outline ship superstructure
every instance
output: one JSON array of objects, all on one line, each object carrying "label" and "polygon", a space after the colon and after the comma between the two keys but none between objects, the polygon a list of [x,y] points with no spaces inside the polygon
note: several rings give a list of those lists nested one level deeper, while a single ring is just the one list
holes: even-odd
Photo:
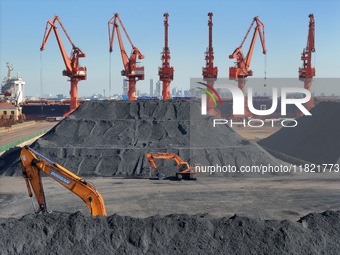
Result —
[{"label": "ship superstructure", "polygon": [[12,77],[13,66],[9,63],[7,63],[7,70],[8,68],[7,76],[3,78],[3,80],[1,86],[1,95],[7,100],[11,103],[17,105],[23,102],[24,100],[24,89],[25,81],[21,78],[19,73],[14,77]]}]

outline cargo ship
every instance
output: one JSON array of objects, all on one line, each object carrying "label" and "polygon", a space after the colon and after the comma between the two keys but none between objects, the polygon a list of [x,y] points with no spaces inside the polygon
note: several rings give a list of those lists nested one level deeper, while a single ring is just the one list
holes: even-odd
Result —
[{"label": "cargo ship", "polygon": [[3,78],[3,80],[1,84],[1,101],[4,102],[11,103],[15,105],[18,105],[24,101],[24,89],[25,81],[21,78],[19,73],[14,77],[12,77],[13,66],[9,63],[6,63],[8,71],[7,76]]},{"label": "cargo ship", "polygon": [[57,120],[61,117],[66,113],[70,111],[70,106],[69,102],[60,101],[46,100],[28,100],[19,105],[22,107],[22,113],[26,116],[26,120]]},{"label": "cargo ship", "polygon": [[[67,100],[63,101],[45,100],[25,100],[25,82],[22,78],[18,72],[13,78],[12,73],[13,69],[13,65],[9,63],[6,63],[7,69],[7,76],[3,78],[1,85],[0,102],[7,105],[8,108],[11,104],[11,108],[6,109],[2,109],[1,118],[6,118],[8,119],[12,117],[10,113],[13,112],[13,107],[15,107],[17,112],[15,121],[19,121],[19,116],[24,116],[24,118],[21,118],[20,122],[24,120],[28,121],[31,120],[45,120],[49,118],[58,118],[62,117],[65,113],[69,112],[70,104]],[[4,112],[8,116],[3,115]]]}]

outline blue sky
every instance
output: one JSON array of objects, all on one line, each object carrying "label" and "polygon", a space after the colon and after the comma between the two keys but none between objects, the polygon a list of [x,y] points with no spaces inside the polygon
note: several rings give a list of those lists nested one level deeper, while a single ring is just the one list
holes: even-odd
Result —
[{"label": "blue sky", "polygon": [[[171,64],[175,70],[175,78],[170,86],[188,89],[190,85],[190,78],[201,77],[201,69],[205,64],[204,55],[208,42],[207,12],[213,12],[213,43],[215,54],[215,65],[219,67],[219,78],[228,77],[228,68],[234,64],[228,57],[241,42],[254,16],[258,16],[265,25],[267,51],[267,76],[272,78],[289,77],[297,77],[302,49],[306,46],[309,13],[314,13],[316,26],[316,42],[315,65],[318,77],[339,77],[340,60],[340,2],[336,0],[286,0],[238,1],[216,0],[152,0],[140,1],[126,0],[72,1],[62,0],[56,1],[44,0],[1,0],[0,33],[0,79],[6,75],[6,61],[13,64],[15,73],[19,72],[26,82],[26,95],[40,95],[40,87],[42,83],[44,93],[69,95],[69,82],[61,73],[64,66],[55,37],[51,36],[43,52],[39,51],[47,20],[58,15],[76,46],[88,55],[80,63],[88,68],[88,79],[78,83],[79,96],[103,93],[103,89],[109,92],[109,60],[111,56],[112,93],[121,93],[122,81],[121,71],[122,65],[118,44],[115,44],[113,54],[109,54],[108,32],[107,23],[114,13],[118,12],[133,42],[146,57],[142,62],[145,67],[145,80],[137,82],[137,88],[149,93],[149,79],[158,80],[158,68],[161,64],[160,55],[163,48],[163,12],[169,12],[169,43],[171,54]],[[264,57],[258,40],[251,65],[255,77],[264,77]],[[64,36],[63,41],[68,54],[72,49]],[[130,47],[125,41],[126,50],[130,54]],[[247,49],[250,37],[243,48]]]}]

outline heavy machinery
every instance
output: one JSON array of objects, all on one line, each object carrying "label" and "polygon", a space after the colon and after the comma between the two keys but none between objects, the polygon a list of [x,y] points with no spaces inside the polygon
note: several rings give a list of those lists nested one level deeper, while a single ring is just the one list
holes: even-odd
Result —
[{"label": "heavy machinery", "polygon": [[[239,47],[235,49],[233,53],[229,55],[229,59],[236,59],[236,65],[229,68],[229,79],[241,81],[245,78],[253,75],[253,71],[250,70],[250,66],[255,45],[257,34],[259,35],[262,46],[263,54],[266,54],[266,49],[264,33],[264,24],[260,21],[258,17],[254,17],[254,18],[246,34]],[[243,45],[247,38],[252,28],[256,22],[256,25],[250,46],[247,55],[244,57],[242,50]],[[239,87],[243,92],[245,83],[239,83]]]},{"label": "heavy machinery", "polygon": [[[66,30],[62,24],[59,17],[55,15],[55,17],[47,21],[45,32],[40,50],[43,51],[45,47],[52,30],[54,31],[58,44],[66,69],[62,72],[63,76],[66,76],[70,78],[71,85],[70,92],[70,98],[71,96],[70,105],[70,112],[64,115],[67,115],[74,111],[79,105],[78,100],[78,82],[82,80],[86,80],[87,71],[86,67],[81,67],[79,64],[79,58],[83,58],[87,55],[74,45],[71,39]],[[72,50],[70,56],[67,55],[57,28],[57,22],[64,32],[67,38],[72,46]]]},{"label": "heavy machinery", "polygon": [[[115,13],[113,17],[109,20],[108,24],[109,40],[109,51],[111,54],[113,50],[114,36],[116,30],[119,45],[123,64],[124,68],[121,72],[121,75],[127,77],[129,86],[128,91],[128,96],[129,100],[136,100],[136,82],[139,80],[144,80],[144,67],[139,67],[137,64],[137,55],[139,59],[144,59],[144,56],[139,50],[132,42],[120,18],[118,13]],[[122,28],[132,48],[131,53],[129,58],[126,53],[119,27],[119,23]]]},{"label": "heavy machinery", "polygon": [[161,80],[163,82],[163,86],[162,93],[163,100],[170,100],[170,82],[173,80],[174,76],[174,68],[170,66],[170,51],[168,45],[168,18],[169,14],[168,13],[164,13],[164,39],[165,45],[163,49],[161,60],[162,60],[162,67],[159,68],[159,72],[160,82]]},{"label": "heavy machinery", "polygon": [[[197,178],[196,173],[197,175],[196,167],[192,167],[187,163],[189,162],[184,161],[176,154],[159,152],[157,153],[146,153],[146,156],[151,166],[158,176],[159,179],[163,179],[164,177],[162,174],[157,171],[157,166],[155,160],[156,159],[169,159],[173,160],[177,163],[178,167],[178,171],[176,174],[176,178],[179,180],[185,179],[196,180]],[[201,169],[200,166],[199,169]]]},{"label": "heavy machinery", "polygon": [[46,202],[41,175],[41,172],[43,172],[82,199],[85,203],[90,211],[92,216],[102,215],[105,216],[106,212],[103,198],[99,192],[89,183],[71,172],[57,163],[53,162],[31,148],[26,146],[22,148],[20,156],[23,175],[25,180],[29,195],[32,199],[32,205],[34,206],[32,195],[34,194],[37,200],[39,207],[36,213],[44,213],[48,212]]},{"label": "heavy machinery", "polygon": [[[214,53],[212,43],[212,28],[213,24],[212,19],[213,13],[209,11],[208,16],[209,40],[209,44],[207,49],[205,53],[206,66],[202,69],[203,80],[207,82],[208,88],[213,86],[215,81],[216,81],[218,73],[218,69],[214,64]],[[220,114],[216,108],[214,101],[209,97],[207,97],[207,110],[208,114],[218,116],[220,116]]]},{"label": "heavy machinery", "polygon": [[[238,86],[243,92],[245,95],[245,90],[246,78],[253,75],[253,71],[250,70],[250,66],[257,36],[258,33],[262,46],[263,54],[266,54],[266,49],[264,31],[264,24],[260,21],[258,17],[254,17],[252,22],[246,34],[239,47],[235,49],[233,53],[229,55],[229,59],[236,59],[236,65],[229,68],[229,80],[238,80]],[[252,28],[256,22],[256,25],[247,55],[245,57],[242,50],[243,45],[245,42]],[[245,106],[245,115],[249,114]]]},{"label": "heavy machinery", "polygon": [[[304,88],[310,91],[311,90],[312,80],[315,75],[316,70],[315,69],[312,65],[312,55],[315,51],[314,38],[315,40],[315,27],[314,16],[313,14],[309,14],[309,28],[306,48],[304,48],[301,57],[301,59],[303,62],[302,68],[299,68],[299,79],[304,82]],[[311,98],[308,102],[304,104],[304,105],[308,111],[309,110],[314,106],[314,100],[312,96]]]}]

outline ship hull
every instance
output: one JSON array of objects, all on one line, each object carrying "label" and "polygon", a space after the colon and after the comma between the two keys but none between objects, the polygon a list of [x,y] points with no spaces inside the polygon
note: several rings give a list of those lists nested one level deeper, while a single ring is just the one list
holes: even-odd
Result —
[{"label": "ship hull", "polygon": [[49,105],[39,104],[37,105],[22,105],[22,113],[25,114],[27,120],[45,120],[50,117],[61,117],[66,113],[70,111],[70,105],[61,105],[63,104],[57,105]]}]

